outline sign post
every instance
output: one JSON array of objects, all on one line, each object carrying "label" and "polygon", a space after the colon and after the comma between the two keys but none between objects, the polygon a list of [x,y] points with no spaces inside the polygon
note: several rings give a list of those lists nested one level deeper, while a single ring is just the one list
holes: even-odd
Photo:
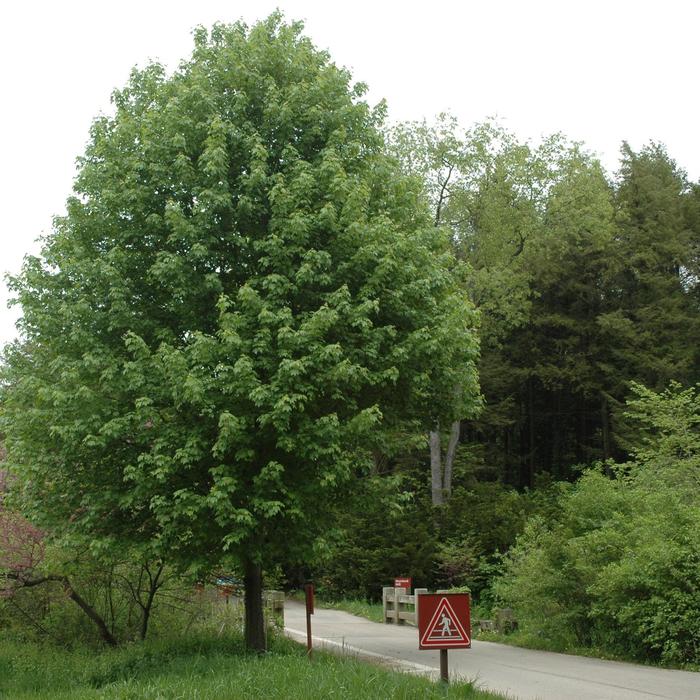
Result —
[{"label": "sign post", "polygon": [[312,656],[312,644],[311,621],[311,617],[314,613],[314,588],[313,583],[307,583],[304,587],[305,592],[306,614],[307,638],[307,655],[310,659]]},{"label": "sign post", "polygon": [[449,681],[448,658],[448,648],[471,648],[470,598],[468,594],[457,594],[441,593],[443,594],[419,594],[418,619],[419,649],[440,649],[440,668],[441,680],[446,683]]}]

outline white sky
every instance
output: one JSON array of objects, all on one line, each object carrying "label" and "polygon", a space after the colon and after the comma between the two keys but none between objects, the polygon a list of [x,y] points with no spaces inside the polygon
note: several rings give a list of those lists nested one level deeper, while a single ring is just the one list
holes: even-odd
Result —
[{"label": "white sky", "polygon": [[[587,144],[612,171],[623,138],[636,149],[651,138],[666,143],[670,153],[695,181],[700,178],[700,141],[698,137],[698,37],[700,4],[692,0],[557,0],[434,0],[427,2],[376,0],[194,0],[152,0],[23,2],[7,0],[0,10],[0,140],[0,190],[3,202],[0,235],[0,274],[18,271],[24,254],[37,251],[36,237],[50,231],[52,215],[63,213],[63,204],[71,189],[75,159],[84,149],[92,117],[108,109],[111,90],[125,83],[131,66],[156,58],[171,68],[190,53],[192,27],[242,18],[250,24],[280,7],[288,19],[305,19],[306,33],[338,63],[351,69],[355,79],[369,83],[371,103],[386,97],[392,120],[430,118],[441,111],[452,111],[464,126],[495,114],[523,139],[558,131]],[[8,291],[0,281],[0,344],[13,338],[17,311],[6,309]]]}]

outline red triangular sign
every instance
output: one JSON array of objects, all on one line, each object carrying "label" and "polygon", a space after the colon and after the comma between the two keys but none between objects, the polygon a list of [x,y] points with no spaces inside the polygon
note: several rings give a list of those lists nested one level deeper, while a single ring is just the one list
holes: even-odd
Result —
[{"label": "red triangular sign", "polygon": [[469,646],[471,642],[469,637],[458,617],[447,599],[442,597],[420,641],[420,646],[427,647],[433,646],[437,648],[447,644],[451,646],[462,645]]}]

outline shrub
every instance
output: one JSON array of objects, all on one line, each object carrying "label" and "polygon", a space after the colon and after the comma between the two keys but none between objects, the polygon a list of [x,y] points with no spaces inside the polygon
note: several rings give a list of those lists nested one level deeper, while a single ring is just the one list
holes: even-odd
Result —
[{"label": "shrub", "polygon": [[559,513],[551,520],[533,518],[506,559],[505,573],[493,588],[501,600],[516,609],[521,626],[550,640],[559,647],[591,645],[639,659],[651,659],[674,663],[700,663],[700,508],[697,504],[700,401],[693,390],[682,391],[677,385],[660,395],[637,386],[629,417],[640,422],[639,444],[633,451],[636,461],[623,465],[608,465],[586,472],[571,491],[561,496]]}]

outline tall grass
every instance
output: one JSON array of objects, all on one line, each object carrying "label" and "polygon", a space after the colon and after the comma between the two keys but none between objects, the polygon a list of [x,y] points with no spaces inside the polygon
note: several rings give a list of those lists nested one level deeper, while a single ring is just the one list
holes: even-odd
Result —
[{"label": "tall grass", "polygon": [[0,641],[0,698],[11,700],[85,700],[97,698],[127,700],[188,699],[263,699],[268,700],[345,698],[349,700],[433,698],[493,698],[497,696],[475,690],[468,684],[453,684],[447,690],[428,679],[394,672],[355,660],[317,652],[311,662],[305,656],[305,649],[292,641],[278,636],[271,639],[270,651],[262,656],[246,653],[239,633],[219,637],[210,633],[197,632],[185,638],[160,640],[99,651],[83,648],[68,650],[35,644]]},{"label": "tall grass", "polygon": [[383,608],[382,603],[377,603],[354,599],[342,599],[333,601],[321,600],[320,607],[341,610],[367,619],[374,622],[383,622]]}]

